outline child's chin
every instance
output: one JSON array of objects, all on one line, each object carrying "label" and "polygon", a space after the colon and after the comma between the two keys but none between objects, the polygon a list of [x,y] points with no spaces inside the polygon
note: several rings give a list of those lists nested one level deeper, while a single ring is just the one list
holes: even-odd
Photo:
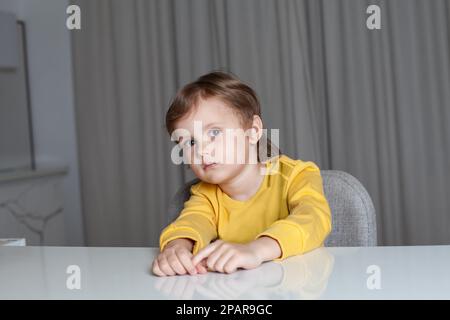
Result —
[{"label": "child's chin", "polygon": [[218,172],[207,172],[209,173],[204,173],[198,176],[197,177],[201,180],[208,183],[213,184],[218,184],[222,183],[225,179],[225,178],[222,173]]},{"label": "child's chin", "polygon": [[199,179],[205,182],[212,184],[219,184],[224,180],[222,179],[223,178],[217,177],[217,175],[204,175],[201,177],[199,177]]}]

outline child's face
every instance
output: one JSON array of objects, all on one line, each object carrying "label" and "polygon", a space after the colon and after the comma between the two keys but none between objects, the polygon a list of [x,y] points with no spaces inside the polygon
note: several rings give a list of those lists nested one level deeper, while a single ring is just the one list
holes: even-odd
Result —
[{"label": "child's face", "polygon": [[184,157],[197,177],[203,181],[215,184],[224,183],[238,175],[247,163],[256,163],[256,144],[260,136],[262,129],[261,119],[256,115],[251,128],[243,128],[239,116],[218,98],[210,98],[206,100],[201,99],[196,107],[189,114],[177,121],[173,135],[182,148]]}]

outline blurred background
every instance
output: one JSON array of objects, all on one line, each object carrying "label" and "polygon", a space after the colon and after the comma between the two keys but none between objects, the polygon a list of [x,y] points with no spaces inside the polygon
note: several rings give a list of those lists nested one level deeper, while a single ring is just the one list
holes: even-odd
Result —
[{"label": "blurred background", "polygon": [[[160,232],[167,222],[167,208],[171,197],[182,184],[192,178],[192,172],[171,163],[170,154],[173,145],[164,127],[164,116],[176,91],[185,84],[212,70],[230,71],[254,88],[260,98],[264,127],[279,129],[280,149],[289,157],[316,162],[320,168],[346,171],[359,179],[368,191],[376,207],[378,245],[423,245],[450,244],[450,1],[403,0],[389,1],[371,0],[137,0],[123,1],[0,0],[0,238],[25,238],[28,245],[111,246],[157,246]],[[65,9],[73,3],[81,9],[81,29],[69,30],[65,24],[69,16]],[[366,11],[371,4],[380,7],[380,29],[369,29],[366,23],[371,14]]]}]

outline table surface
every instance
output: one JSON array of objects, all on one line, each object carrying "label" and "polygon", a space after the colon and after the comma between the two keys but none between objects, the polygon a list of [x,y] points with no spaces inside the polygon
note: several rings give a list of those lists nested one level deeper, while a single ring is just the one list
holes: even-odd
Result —
[{"label": "table surface", "polygon": [[[291,257],[280,262],[267,262],[253,270],[239,270],[231,275],[212,272],[203,275],[160,277],[151,274],[151,263],[158,252],[158,248],[60,247],[30,247],[0,247],[0,299],[450,299],[450,246],[356,247],[320,248],[303,255]],[[79,274],[80,289],[69,289],[70,285]],[[72,264],[80,268],[73,271]]]}]

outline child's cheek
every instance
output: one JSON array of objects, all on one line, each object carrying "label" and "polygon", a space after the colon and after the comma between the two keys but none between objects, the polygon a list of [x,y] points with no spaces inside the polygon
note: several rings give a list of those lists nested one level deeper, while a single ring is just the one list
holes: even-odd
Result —
[{"label": "child's cheek", "polygon": [[229,164],[233,164],[236,162],[235,159],[235,146],[236,144],[233,136],[227,137],[229,136],[225,136],[217,143],[219,143],[218,150],[220,150],[220,157],[219,157],[222,161],[222,163]]},{"label": "child's cheek", "polygon": [[218,163],[226,163],[226,142],[224,138],[220,137],[218,137],[215,142],[215,157],[214,157]]},{"label": "child's cheek", "polygon": [[201,159],[197,153],[194,147],[193,147],[186,151],[186,153],[185,160],[187,164],[194,165],[201,163]]}]

